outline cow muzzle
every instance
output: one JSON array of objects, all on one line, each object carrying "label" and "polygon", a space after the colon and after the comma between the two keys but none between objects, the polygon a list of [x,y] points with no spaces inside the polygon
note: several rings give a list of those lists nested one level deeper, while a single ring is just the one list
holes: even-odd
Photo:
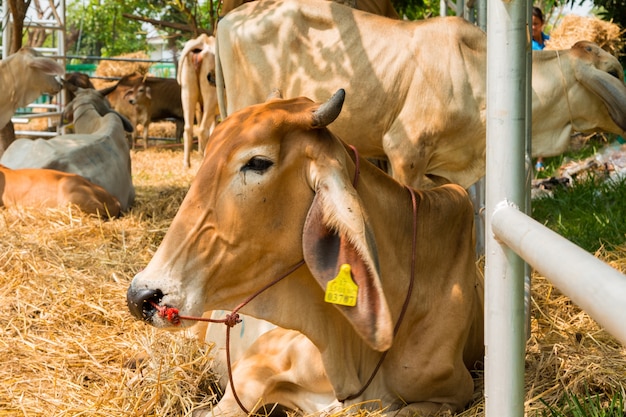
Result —
[{"label": "cow muzzle", "polygon": [[163,297],[163,292],[158,289],[157,290],[145,288],[136,289],[132,284],[127,291],[127,305],[132,315],[138,319],[149,322],[151,322],[157,310],[154,306],[159,304]]}]

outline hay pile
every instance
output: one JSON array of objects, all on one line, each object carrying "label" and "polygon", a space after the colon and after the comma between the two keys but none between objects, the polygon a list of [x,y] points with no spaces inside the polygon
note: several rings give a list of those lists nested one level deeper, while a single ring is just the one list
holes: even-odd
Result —
[{"label": "hay pile", "polygon": [[[213,385],[211,345],[198,342],[184,334],[159,331],[131,318],[125,304],[125,294],[131,278],[147,264],[162,239],[195,173],[182,170],[182,153],[179,147],[132,152],[134,179],[137,190],[137,203],[125,217],[106,222],[84,216],[73,210],[0,210],[0,416],[189,416],[193,409],[216,398],[217,392]],[[606,398],[626,386],[626,351],[619,344],[542,278],[536,276],[533,287],[532,336],[528,343],[526,366],[527,413],[530,417],[543,406],[540,399],[555,405],[565,389],[581,395],[588,391],[601,394]],[[483,416],[482,378],[478,376],[474,404],[460,416]],[[626,269],[624,253],[597,254],[622,270]],[[133,359],[147,351],[146,360],[138,363]],[[192,163],[195,169],[199,164],[199,156],[194,152]]]},{"label": "hay pile", "polygon": [[[151,62],[116,61],[102,60],[97,66],[95,74],[98,77],[119,77],[136,72],[143,75],[148,73]],[[150,58],[145,52],[136,52],[125,54],[115,57],[117,58],[148,60]]]},{"label": "hay pile", "polygon": [[607,51],[617,57],[621,56],[624,45],[624,41],[621,39],[622,31],[618,25],[610,22],[604,21],[595,17],[584,17],[570,14],[565,16],[562,20],[550,33],[550,39],[546,43],[546,49],[557,50],[569,48],[578,41],[585,40],[594,42]]}]

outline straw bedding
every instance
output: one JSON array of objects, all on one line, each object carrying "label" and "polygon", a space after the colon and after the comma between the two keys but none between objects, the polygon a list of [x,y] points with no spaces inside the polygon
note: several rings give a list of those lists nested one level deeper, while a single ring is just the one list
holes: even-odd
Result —
[{"label": "straw bedding", "polygon": [[[185,416],[199,405],[216,399],[219,395],[213,383],[211,345],[199,342],[184,333],[158,331],[131,318],[125,304],[125,293],[132,276],[146,265],[161,241],[186,192],[199,164],[199,156],[195,152],[192,171],[183,171],[181,148],[164,149],[132,152],[134,179],[137,190],[137,203],[123,218],[105,221],[85,216],[71,208],[40,210],[0,210],[0,416]],[[624,348],[542,278],[534,277],[531,334],[528,344],[526,366],[526,408],[529,416],[542,407],[541,399],[553,405],[566,389],[578,394],[599,393],[606,397],[625,389],[626,357]],[[483,416],[482,377],[477,375],[475,401],[461,416]],[[622,253],[599,253],[601,257],[623,271],[626,263]],[[349,409],[346,414],[367,414]]]}]

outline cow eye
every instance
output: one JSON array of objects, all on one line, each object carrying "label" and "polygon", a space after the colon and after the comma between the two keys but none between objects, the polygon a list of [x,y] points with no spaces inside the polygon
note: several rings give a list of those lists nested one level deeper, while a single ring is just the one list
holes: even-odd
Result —
[{"label": "cow eye", "polygon": [[274,164],[271,160],[261,157],[255,156],[250,159],[241,169],[241,171],[250,171],[248,170],[259,172],[257,173],[262,173],[272,166]]}]

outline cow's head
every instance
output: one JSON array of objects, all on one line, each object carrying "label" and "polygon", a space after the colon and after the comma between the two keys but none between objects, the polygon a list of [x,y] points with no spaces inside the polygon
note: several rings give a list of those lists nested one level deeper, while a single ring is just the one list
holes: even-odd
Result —
[{"label": "cow's head", "polygon": [[64,122],[74,122],[84,115],[90,110],[95,110],[101,116],[111,113],[116,114],[120,119],[125,131],[129,132],[133,132],[134,128],[131,122],[124,116],[118,112],[112,109],[108,102],[101,92],[90,88],[81,88],[65,82],[65,88],[72,92],[74,98],[66,107],[63,113],[63,118]]},{"label": "cow's head", "polygon": [[127,101],[132,105],[139,105],[148,107],[151,104],[152,96],[151,88],[144,83],[142,83],[135,86],[131,89],[124,93],[123,98]]},{"label": "cow's head", "polygon": [[42,94],[56,95],[62,88],[60,78],[64,73],[64,69],[62,65],[50,58],[44,57],[34,49],[28,47],[24,47],[18,51],[15,57],[23,60],[24,66],[19,68],[20,72],[16,75],[30,86],[26,91],[27,95],[23,100],[28,103],[34,100]]},{"label": "cow's head", "polygon": [[[290,299],[289,303],[315,303],[318,308],[338,309],[349,321],[357,333],[374,349],[385,350],[391,346],[393,326],[379,277],[377,253],[368,218],[352,183],[356,167],[343,143],[333,136],[325,127],[339,115],[345,94],[341,89],[327,103],[320,105],[304,98],[286,100],[276,99],[235,112],[217,127],[207,146],[203,163],[163,241],[146,269],[135,276],[127,293],[128,306],[133,315],[158,327],[171,327],[172,323],[157,313],[155,306],[177,308],[181,315],[199,316],[206,310],[231,309],[291,268],[304,258],[307,264],[293,273],[310,286],[290,295],[301,300]],[[352,266],[352,275],[359,288],[357,305],[353,307],[325,304],[322,288],[337,275],[342,263]],[[271,321],[289,312],[281,311],[283,301],[277,297],[272,305],[252,307],[257,316]],[[273,287],[268,292],[279,290]]]},{"label": "cow's head", "polygon": [[[618,131],[610,128],[603,128],[603,130],[621,133],[626,130],[626,87],[624,83],[624,70],[617,59],[594,43],[585,41],[579,41],[570,49],[575,61],[573,66],[576,78],[579,82],[600,98],[606,107],[613,122],[619,127]],[[589,110],[589,101],[583,104],[585,111]]]}]

